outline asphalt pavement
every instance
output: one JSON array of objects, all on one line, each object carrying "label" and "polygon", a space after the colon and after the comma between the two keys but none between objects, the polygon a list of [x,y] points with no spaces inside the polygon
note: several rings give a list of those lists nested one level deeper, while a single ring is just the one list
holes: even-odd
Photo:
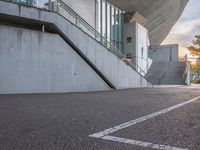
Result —
[{"label": "asphalt pavement", "polygon": [[158,87],[154,88],[144,88],[102,92],[47,94],[32,94],[10,95],[0,95],[0,150],[147,150],[162,149],[166,150],[172,148],[176,148],[182,150],[186,149],[195,150],[200,150],[200,99],[187,103],[182,106],[161,114],[155,115],[151,118],[144,119],[137,123],[108,134],[111,137],[119,137],[119,139],[130,139],[127,141],[117,141],[104,138],[99,138],[91,137],[90,135],[106,130],[127,122],[155,113],[188,101],[199,96],[200,96],[200,88],[196,87]]}]

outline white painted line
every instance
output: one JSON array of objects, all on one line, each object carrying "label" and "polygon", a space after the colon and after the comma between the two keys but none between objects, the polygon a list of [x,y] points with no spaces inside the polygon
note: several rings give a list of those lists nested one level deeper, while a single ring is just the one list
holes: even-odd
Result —
[{"label": "white painted line", "polygon": [[191,103],[199,99],[200,99],[200,96],[197,97],[192,99],[181,103],[170,107],[162,110],[145,116],[137,119],[133,120],[130,121],[116,126],[105,130],[101,132],[96,133],[88,136],[92,137],[99,138],[100,138],[112,133],[116,132],[117,131],[134,125],[145,121],[155,117],[169,112],[175,109],[179,108],[183,106]]},{"label": "white painted line", "polygon": [[111,141],[123,143],[128,144],[139,146],[148,148],[152,148],[162,150],[188,150],[190,149],[185,149],[181,148],[168,146],[166,145],[162,145],[156,144],[145,142],[134,140],[122,138],[111,136],[106,136],[102,137],[102,139]]},{"label": "white painted line", "polygon": [[180,148],[168,146],[166,145],[162,145],[145,142],[134,140],[117,137],[111,136],[107,136],[110,134],[118,131],[119,130],[124,129],[126,128],[134,125],[145,121],[155,117],[169,112],[175,109],[177,109],[184,106],[185,105],[189,104],[196,101],[200,99],[200,96],[197,97],[192,99],[181,103],[170,107],[162,110],[145,116],[137,119],[133,120],[130,121],[119,125],[105,130],[101,132],[95,133],[91,135],[88,135],[91,137],[98,138],[106,140],[112,141],[129,144],[140,146],[144,147],[157,149],[164,150],[189,150],[187,149]]}]

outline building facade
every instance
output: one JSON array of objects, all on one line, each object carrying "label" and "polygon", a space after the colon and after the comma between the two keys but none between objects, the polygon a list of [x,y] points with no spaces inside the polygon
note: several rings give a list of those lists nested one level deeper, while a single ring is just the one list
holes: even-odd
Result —
[{"label": "building facade", "polygon": [[122,51],[123,49],[123,34],[124,16],[124,12],[120,9],[112,4],[104,0],[97,0],[96,3],[96,27],[97,31],[117,48]]},{"label": "building facade", "polygon": [[[145,77],[146,74],[152,62],[149,58],[148,47],[153,43],[160,43],[168,33],[168,29],[172,27],[182,12],[187,0],[156,0],[152,1],[134,0],[59,0],[43,0],[39,1],[19,0],[0,0],[0,11],[1,15],[0,30],[0,51],[1,55],[0,62],[0,94],[11,93],[29,93],[68,92],[91,91],[144,87],[151,87],[152,85]],[[166,13],[166,9],[162,8],[166,8],[173,12],[173,16]],[[174,9],[174,5],[180,9]]]},{"label": "building facade", "polygon": [[[71,9],[75,12],[89,24],[89,25],[103,37],[99,37],[99,41],[104,44],[108,48],[110,48],[107,43],[112,45],[126,56],[135,64],[143,70],[147,70],[150,62],[151,62],[148,57],[148,47],[151,45],[159,45],[165,38],[175,23],[182,13],[188,1],[189,0],[151,0],[147,2],[146,0],[126,0],[122,1],[118,0],[44,0],[40,1],[32,0],[17,0],[23,3],[30,3],[39,7],[48,9],[50,10],[62,12],[63,15],[66,16],[66,12],[59,3],[61,1],[67,5]],[[131,38],[131,42],[129,41]]]},{"label": "building facade", "polygon": [[[116,15],[114,18],[114,14],[119,14],[118,13],[118,10],[120,15],[120,11],[128,13],[131,12],[137,12],[147,19],[147,21],[145,25],[144,25],[147,29],[149,33],[150,41],[151,45],[159,45],[163,41],[170,31],[173,26],[176,22],[182,13],[188,1],[189,0],[147,0],[149,1],[143,0],[89,0],[62,0],[68,5],[89,23],[99,31],[100,31],[100,27],[97,25],[100,24],[100,16],[102,16],[102,23],[106,23],[104,22],[105,14],[107,14],[109,20],[110,13],[114,19],[112,20],[116,19],[117,22]],[[110,4],[113,8],[111,9],[113,9],[111,13],[109,12],[109,6]],[[106,10],[105,8],[106,2],[108,7]],[[117,11],[117,12],[114,13],[114,9],[115,8]],[[99,12],[103,12],[103,15],[99,14]]]},{"label": "building facade", "polygon": [[[125,55],[131,57],[132,62],[137,65],[143,70],[146,70],[150,64],[148,63],[152,61],[148,57],[148,47],[151,45],[160,45],[167,35],[182,13],[188,1],[189,0],[151,0],[147,2],[146,0],[123,0],[125,1],[117,0],[64,0],[64,2],[80,15],[83,18],[105,38],[109,42],[112,44]],[[127,40],[130,34],[132,34],[132,42],[136,44],[131,49],[131,55],[130,50],[126,48],[131,44]],[[128,33],[126,27],[132,28],[132,33]],[[136,31],[134,35],[134,31]],[[129,18],[129,20],[126,19]]]},{"label": "building facade", "polygon": [[[149,36],[149,40],[151,45],[160,45],[167,35],[182,13],[188,1],[189,0],[151,0],[147,2],[146,0],[123,0],[125,1],[117,0],[61,0],[85,20],[102,35],[105,39],[113,44],[118,49],[123,52],[124,50],[124,39],[127,37],[124,37],[124,23],[127,12],[129,15],[133,12],[137,12],[146,19],[145,23],[142,23],[142,26],[147,29]],[[45,0],[43,1],[38,1],[38,6],[42,7],[49,2],[55,2],[55,0]],[[140,20],[138,24],[141,24]]]}]

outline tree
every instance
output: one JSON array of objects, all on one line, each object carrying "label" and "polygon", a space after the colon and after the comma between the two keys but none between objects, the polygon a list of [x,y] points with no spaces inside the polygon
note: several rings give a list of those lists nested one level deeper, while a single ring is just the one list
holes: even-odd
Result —
[{"label": "tree", "polygon": [[200,57],[200,35],[196,36],[195,35],[195,39],[192,43],[194,44],[193,45],[188,47],[188,49],[193,56],[195,56]]},{"label": "tree", "polygon": [[192,83],[196,84],[200,84],[200,62],[199,62],[195,64],[191,64],[191,73]]}]

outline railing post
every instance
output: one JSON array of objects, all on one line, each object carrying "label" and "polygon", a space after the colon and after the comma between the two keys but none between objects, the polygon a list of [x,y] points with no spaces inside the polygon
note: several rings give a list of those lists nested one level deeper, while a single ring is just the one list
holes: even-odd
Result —
[{"label": "railing post", "polygon": [[45,25],[42,25],[42,32],[45,32]]},{"label": "railing post", "polygon": [[58,14],[59,12],[59,8],[58,3],[59,5],[58,1],[56,1],[57,9]]},{"label": "railing post", "polygon": [[190,85],[191,84],[190,73],[190,63],[191,62],[187,61],[187,85]]},{"label": "railing post", "polygon": [[75,22],[76,26],[78,26],[77,15],[75,18]]},{"label": "railing post", "polygon": [[48,3],[48,10],[53,10],[51,7],[51,0],[49,0]]}]

